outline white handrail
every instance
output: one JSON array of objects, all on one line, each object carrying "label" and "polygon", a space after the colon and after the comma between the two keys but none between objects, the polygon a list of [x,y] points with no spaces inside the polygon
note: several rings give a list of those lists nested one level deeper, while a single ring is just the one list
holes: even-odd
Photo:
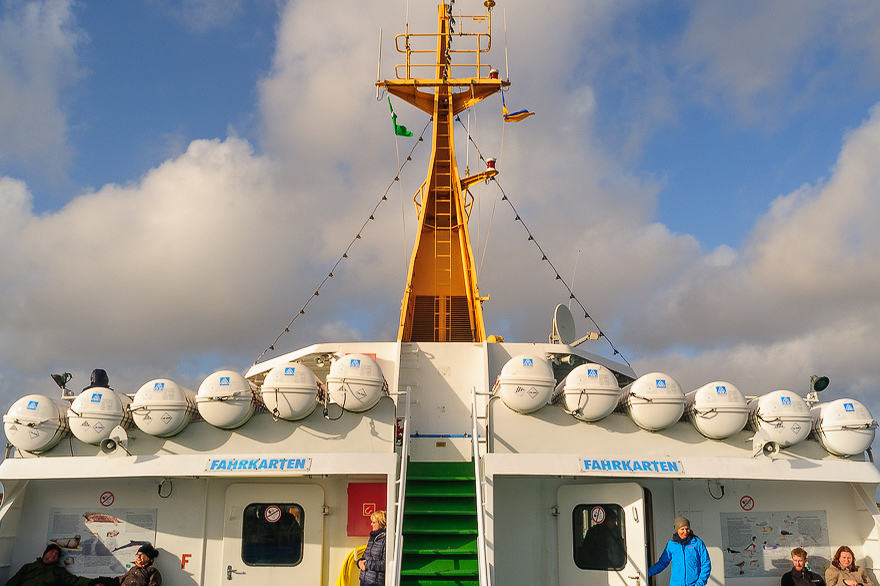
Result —
[{"label": "white handrail", "polygon": [[401,454],[401,462],[399,476],[397,480],[398,488],[395,522],[395,536],[391,586],[399,586],[401,578],[402,538],[402,531],[406,481],[409,446],[410,408],[410,396],[411,388],[407,385],[405,393],[401,393],[405,398],[405,404],[403,424]]},{"label": "white handrail", "polygon": [[477,390],[473,387],[472,392],[471,419],[472,423],[472,447],[475,472],[476,494],[477,522],[478,533],[477,540],[477,549],[480,586],[489,586],[489,571],[485,545],[486,541],[485,534],[484,507],[482,488],[482,481],[480,465],[478,421],[476,406]]}]

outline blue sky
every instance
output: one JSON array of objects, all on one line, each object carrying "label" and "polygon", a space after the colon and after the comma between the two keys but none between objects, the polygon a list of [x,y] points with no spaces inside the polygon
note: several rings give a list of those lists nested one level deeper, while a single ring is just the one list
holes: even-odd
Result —
[{"label": "blue sky", "polygon": [[[48,373],[67,369],[83,384],[92,368],[106,367],[118,387],[134,392],[146,380],[164,375],[192,386],[221,366],[244,371],[313,292],[385,192],[415,140],[392,136],[386,102],[374,99],[378,33],[383,28],[382,76],[392,75],[393,36],[405,26],[406,3],[369,0],[358,6],[278,1],[152,0],[100,3],[65,0],[0,0],[0,245],[5,255],[0,278],[0,410],[25,391],[50,393]],[[491,60],[512,82],[506,105],[538,113],[519,124],[501,125],[497,95],[462,117],[484,156],[497,156],[500,183],[560,272],[574,278],[575,292],[637,372],[668,371],[687,390],[726,378],[752,396],[780,388],[804,389],[814,371],[831,376],[834,396],[854,396],[880,414],[877,326],[880,321],[880,178],[876,169],[880,149],[880,8],[873,3],[556,2],[552,12],[532,1],[498,2]],[[393,340],[414,228],[411,196],[424,178],[428,152],[418,148],[349,258],[279,348],[288,350],[321,340]],[[471,229],[478,255],[487,329],[515,341],[546,340],[554,305],[568,300],[491,185],[478,187]],[[410,27],[434,30],[435,3],[409,3]],[[428,119],[402,102],[394,102],[400,123],[420,132]]]}]

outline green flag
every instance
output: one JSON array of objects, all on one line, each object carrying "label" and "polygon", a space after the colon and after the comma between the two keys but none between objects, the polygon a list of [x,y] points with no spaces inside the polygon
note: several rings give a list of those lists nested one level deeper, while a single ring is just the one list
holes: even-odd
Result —
[{"label": "green flag", "polygon": [[392,116],[392,120],[394,128],[395,135],[400,136],[413,136],[413,133],[407,130],[405,126],[397,124],[397,116],[394,112],[390,101],[390,97],[388,97],[388,101]]}]

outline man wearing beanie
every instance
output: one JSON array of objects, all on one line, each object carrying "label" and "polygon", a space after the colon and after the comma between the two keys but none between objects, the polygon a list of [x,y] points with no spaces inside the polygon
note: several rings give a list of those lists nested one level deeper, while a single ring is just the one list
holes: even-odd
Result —
[{"label": "man wearing beanie", "polygon": [[160,553],[148,543],[139,548],[135,557],[135,565],[123,576],[109,578],[105,577],[99,578],[100,582],[103,586],[161,586],[162,582],[160,573],[153,565],[153,561]]},{"label": "man wearing beanie", "polygon": [[57,544],[51,543],[46,548],[42,556],[34,561],[24,565],[14,576],[7,581],[5,586],[54,586],[58,585],[71,586],[90,586],[99,582],[72,574],[65,569],[60,562],[62,550]]},{"label": "man wearing beanie", "polygon": [[648,572],[648,577],[661,573],[671,562],[670,586],[706,586],[711,570],[711,565],[707,549],[703,541],[690,530],[690,521],[684,517],[677,517],[674,521],[675,532],[656,564],[651,567]]}]

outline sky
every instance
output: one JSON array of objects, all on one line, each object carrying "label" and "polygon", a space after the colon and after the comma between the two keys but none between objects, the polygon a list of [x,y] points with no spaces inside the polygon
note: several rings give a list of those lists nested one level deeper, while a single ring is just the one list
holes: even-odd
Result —
[{"label": "sky", "polygon": [[[57,394],[50,373],[72,372],[71,389],[86,387],[92,368],[105,368],[115,389],[132,393],[149,380],[167,376],[193,389],[218,368],[246,371],[299,311],[347,249],[348,255],[267,357],[321,341],[394,340],[415,226],[412,195],[424,179],[430,148],[417,140],[429,118],[397,99],[394,110],[415,137],[394,137],[387,102],[374,89],[381,35],[381,77],[394,76],[394,35],[404,30],[435,31],[436,3],[366,0],[357,4],[252,0],[134,0],[105,3],[66,0],[0,1],[0,411],[26,393]],[[656,2],[560,0],[552,6],[523,0],[500,0],[493,13],[493,47],[487,58],[512,83],[504,98],[510,110],[527,108],[537,114],[517,124],[503,124],[497,94],[460,118],[458,161],[475,172],[483,168],[479,157],[497,157],[498,182],[476,186],[470,224],[488,333],[513,341],[546,341],[555,305],[569,302],[557,270],[604,333],[638,373],[665,371],[687,391],[714,380],[727,380],[749,396],[786,388],[806,395],[811,374],[827,375],[832,383],[822,398],[854,397],[880,416],[880,86],[880,4],[869,2]],[[608,357],[611,347],[602,339],[583,348]],[[482,11],[482,2],[458,0],[455,10]],[[597,328],[576,311],[578,335]]]}]

